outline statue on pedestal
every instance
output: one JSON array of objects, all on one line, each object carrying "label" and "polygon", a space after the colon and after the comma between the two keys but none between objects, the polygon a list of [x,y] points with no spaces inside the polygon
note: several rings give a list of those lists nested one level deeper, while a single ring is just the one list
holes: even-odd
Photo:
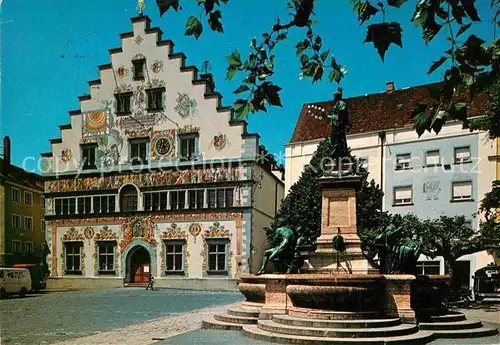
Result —
[{"label": "statue on pedestal", "polygon": [[[263,274],[269,261],[277,263],[279,273],[297,273],[307,259],[310,253],[316,250],[316,244],[312,239],[302,236],[295,240],[296,236],[293,230],[285,226],[280,226],[275,231],[275,242],[276,246],[265,251],[260,270],[255,274],[258,275]],[[296,233],[302,233],[300,226]],[[282,219],[279,223],[283,223]]]},{"label": "statue on pedestal", "polygon": [[338,88],[334,95],[334,104],[332,114],[327,116],[331,121],[331,134],[330,138],[333,149],[333,158],[340,158],[347,157],[349,153],[346,136],[348,131],[350,127],[347,104],[342,100],[342,88]]}]

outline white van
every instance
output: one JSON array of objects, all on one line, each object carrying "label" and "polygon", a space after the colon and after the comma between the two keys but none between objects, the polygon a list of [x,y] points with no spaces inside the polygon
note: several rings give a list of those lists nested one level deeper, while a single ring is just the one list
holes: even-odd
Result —
[{"label": "white van", "polygon": [[31,290],[31,280],[30,273],[28,269],[20,268],[0,268],[0,298],[9,295],[17,294],[21,297],[24,297],[27,292]]}]

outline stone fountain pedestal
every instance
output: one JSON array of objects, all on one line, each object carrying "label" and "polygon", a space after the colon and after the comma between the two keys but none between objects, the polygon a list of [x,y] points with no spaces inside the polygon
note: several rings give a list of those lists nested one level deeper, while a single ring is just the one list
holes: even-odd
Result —
[{"label": "stone fountain pedestal", "polygon": [[316,272],[337,270],[337,254],[332,245],[332,240],[339,232],[344,239],[346,246],[346,252],[340,256],[340,271],[346,273],[355,273],[364,274],[368,273],[369,263],[363,255],[361,249],[361,240],[357,234],[356,199],[356,191],[361,187],[361,177],[358,175],[337,176],[333,175],[320,178],[319,183],[322,188],[322,209],[321,234],[317,240],[318,249],[309,260]]}]

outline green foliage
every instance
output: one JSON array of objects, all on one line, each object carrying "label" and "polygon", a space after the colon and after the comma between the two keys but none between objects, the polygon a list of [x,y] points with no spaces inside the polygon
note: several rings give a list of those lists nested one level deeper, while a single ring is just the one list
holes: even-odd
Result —
[{"label": "green foliage", "polygon": [[385,54],[391,44],[396,44],[402,48],[402,29],[399,23],[393,22],[387,23],[383,22],[385,23],[372,24],[368,26],[367,34],[364,43],[372,42],[375,48],[377,49],[382,61],[384,61]]},{"label": "green foliage", "polygon": [[500,137],[500,78],[498,75],[486,89],[486,93],[487,93],[490,99],[485,116],[478,119],[471,119],[469,126],[471,130],[481,130],[488,131],[490,139],[494,139]]},{"label": "green foliage", "polygon": [[[283,219],[283,223],[295,230],[300,226],[304,232],[297,234],[300,236],[319,237],[321,229],[322,190],[318,183],[318,178],[322,176],[322,172],[328,169],[327,164],[332,162],[332,148],[330,140],[326,139],[320,143],[310,163],[305,169],[299,179],[290,189],[289,193],[283,201],[276,217],[276,221],[266,230],[269,244],[273,246],[274,240],[274,231],[279,225],[280,219]],[[371,238],[370,233],[380,228],[383,224],[387,223],[387,214],[381,211],[383,194],[379,186],[374,181],[368,182],[368,172],[364,171],[360,168],[359,170],[362,176],[362,185],[360,189],[357,193],[357,215],[358,231],[362,237]],[[351,157],[351,161],[356,162],[355,157]]]},{"label": "green foliage", "polygon": [[201,34],[203,30],[203,27],[199,19],[194,16],[190,16],[187,22],[186,23],[185,35],[190,36],[190,35],[194,35],[197,40]]}]

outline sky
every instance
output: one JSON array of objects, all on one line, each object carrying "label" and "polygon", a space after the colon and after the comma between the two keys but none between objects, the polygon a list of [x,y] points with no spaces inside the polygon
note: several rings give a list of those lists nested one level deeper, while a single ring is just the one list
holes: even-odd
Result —
[{"label": "sky", "polygon": [[[130,18],[137,16],[136,0],[0,0],[0,136],[9,135],[12,142],[12,162],[20,167],[26,157],[39,158],[40,153],[50,152],[49,139],[60,137],[59,125],[70,123],[68,111],[79,109],[78,96],[90,93],[87,81],[99,79],[97,66],[111,62],[108,49],[120,47],[119,34],[132,31]],[[383,92],[387,81],[394,81],[396,88],[411,87],[441,80],[443,67],[431,75],[426,74],[432,61],[439,58],[449,45],[442,35],[428,46],[421,40],[421,32],[410,21],[417,0],[410,0],[399,10],[391,9],[385,18],[403,23],[403,49],[393,45],[389,49],[383,63],[371,43],[363,43],[367,28],[359,26],[348,0],[318,0],[315,19],[320,23],[314,29],[323,37],[323,47],[330,48],[338,62],[347,66],[347,75],[342,83],[344,97]],[[152,19],[152,27],[160,27],[164,33],[163,38],[175,41],[175,51],[187,54],[187,64],[201,67],[205,58],[210,61],[217,89],[224,97],[223,105],[231,105],[236,98],[232,91],[240,85],[241,77],[236,76],[231,82],[224,81],[227,65],[226,56],[236,49],[245,57],[252,37],[259,36],[270,28],[277,17],[286,18],[286,0],[231,0],[222,9],[224,34],[213,33],[206,27],[199,40],[184,35],[184,25],[189,15],[201,13],[194,0],[180,0],[184,10],[178,12],[170,11],[161,18],[155,0],[146,0],[147,9],[143,12]],[[261,142],[271,152],[282,158],[285,144],[289,142],[304,103],[330,100],[338,85],[325,80],[312,85],[309,79],[299,80],[300,64],[295,55],[295,45],[305,34],[302,30],[294,28],[287,39],[276,48],[275,73],[271,81],[283,88],[281,95],[283,107],[272,107],[265,113],[250,114],[249,131],[261,134]],[[493,38],[492,12],[489,6],[490,0],[476,0],[482,23],[475,25],[472,32],[488,40]],[[34,169],[32,162],[24,167]]]}]

